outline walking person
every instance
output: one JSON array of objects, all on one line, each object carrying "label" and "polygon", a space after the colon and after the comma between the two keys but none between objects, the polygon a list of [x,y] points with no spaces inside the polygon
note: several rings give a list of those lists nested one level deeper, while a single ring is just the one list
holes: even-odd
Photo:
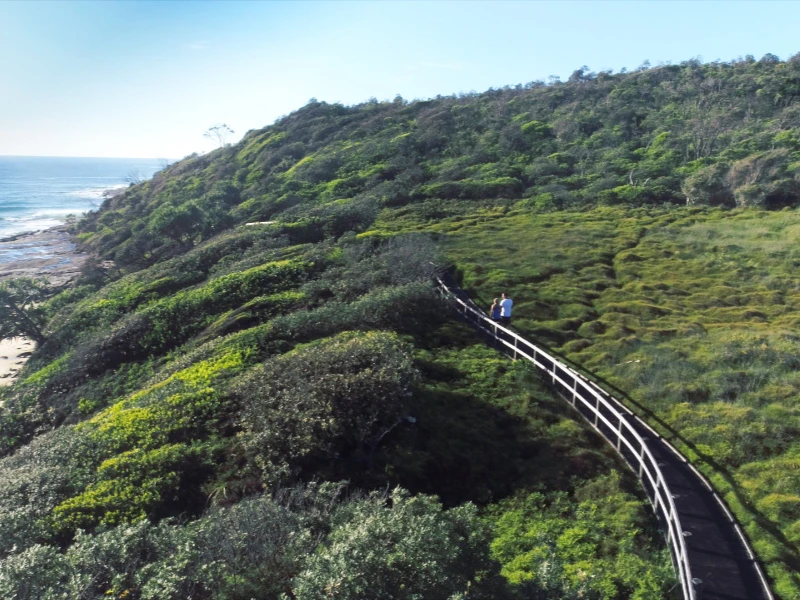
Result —
[{"label": "walking person", "polygon": [[506,326],[510,325],[511,321],[513,302],[513,300],[504,293],[501,294],[502,299],[500,303],[500,307],[501,311],[500,320],[503,325]]},{"label": "walking person", "polygon": [[500,321],[501,315],[501,307],[498,298],[495,298],[490,308],[490,319],[496,322]]}]

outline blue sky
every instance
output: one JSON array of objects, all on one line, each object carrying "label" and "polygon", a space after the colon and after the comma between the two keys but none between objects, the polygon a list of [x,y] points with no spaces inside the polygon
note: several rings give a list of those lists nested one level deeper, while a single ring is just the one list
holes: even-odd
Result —
[{"label": "blue sky", "polygon": [[408,99],[485,89],[569,74],[584,64],[593,70],[635,68],[643,62],[677,62],[698,56],[707,61],[773,53],[784,59],[800,50],[800,2],[660,2],[643,0],[628,2],[389,2],[254,2],[137,2],[17,2],[0,0],[0,155],[100,156],[177,158],[213,147],[201,134],[213,124],[225,122],[240,136],[247,130],[262,127],[306,103],[310,97],[353,105],[369,98],[392,99],[397,93]]}]

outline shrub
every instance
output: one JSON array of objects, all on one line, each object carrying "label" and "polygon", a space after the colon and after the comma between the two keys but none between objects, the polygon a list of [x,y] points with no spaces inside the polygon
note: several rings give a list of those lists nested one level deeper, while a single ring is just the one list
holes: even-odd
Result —
[{"label": "shrub", "polygon": [[187,480],[203,459],[202,449],[189,447],[184,444],[169,444],[152,450],[134,449],[102,462],[98,470],[98,481],[89,485],[83,493],[63,502],[54,509],[52,515],[53,528],[58,534],[66,535],[78,529],[91,529],[98,525],[113,525],[134,522],[149,515],[164,516],[165,507],[176,506],[181,513],[192,505],[185,503],[192,490]]},{"label": "shrub", "polygon": [[53,510],[52,528],[66,538],[77,528],[92,528],[99,524],[111,525],[136,520],[144,516],[163,516],[176,512],[193,512],[199,508],[199,489],[209,475],[209,461],[215,454],[220,421],[228,418],[225,400],[213,386],[219,381],[238,372],[243,364],[242,352],[226,351],[213,358],[199,362],[179,371],[101,412],[80,427],[81,434],[96,447],[96,472],[91,483],[74,496],[62,502]]},{"label": "shrub", "polygon": [[535,195],[534,197],[523,200],[519,202],[519,206],[533,209],[537,212],[552,212],[563,208],[563,200],[550,192],[545,192]]},{"label": "shrub", "polygon": [[471,505],[445,512],[432,496],[409,497],[403,489],[394,490],[390,506],[383,494],[342,499],[342,484],[314,484],[247,499],[232,507],[213,509],[196,521],[184,524],[169,519],[155,525],[146,519],[93,534],[79,531],[70,547],[63,553],[53,546],[35,545],[18,550],[0,563],[0,597],[31,600],[100,600],[111,597],[150,600],[293,598],[331,597],[318,585],[341,579],[339,598],[363,598],[367,589],[370,598],[461,598],[460,591],[476,598],[503,598],[504,585],[488,555],[488,531]]},{"label": "shrub", "polygon": [[791,153],[785,149],[778,149],[749,156],[734,163],[726,177],[726,182],[733,191],[737,207],[779,208],[796,205],[800,197],[800,185],[790,171]]},{"label": "shrub", "polygon": [[704,204],[714,206],[720,205],[732,207],[734,203],[733,193],[728,186],[725,179],[729,166],[723,163],[717,163],[697,170],[683,181],[681,189],[686,198],[687,205]]},{"label": "shrub", "polygon": [[268,480],[275,481],[290,474],[293,470],[323,465],[336,455],[375,447],[382,437],[402,416],[415,374],[407,347],[393,334],[374,332],[363,334],[348,332],[297,349],[270,361],[240,382],[235,389],[242,404],[241,424],[245,431],[245,445],[252,454]]},{"label": "shrub", "polygon": [[[201,288],[184,291],[150,305],[139,314],[149,322],[149,331],[136,341],[147,352],[161,351],[179,345],[210,323],[213,317],[225,311],[240,307],[248,301],[267,292],[275,293],[285,289],[302,278],[308,269],[309,265],[292,261],[281,261],[268,263],[240,272],[232,273],[212,280]],[[284,297],[274,297],[273,310],[287,307],[283,300],[292,299]]]},{"label": "shrub", "polygon": [[619,490],[619,476],[611,475],[584,485],[576,491],[577,502],[570,501],[562,491],[546,495],[535,493],[525,498],[511,499],[495,507],[492,512],[500,516],[496,522],[496,536],[491,545],[492,556],[502,564],[502,573],[527,598],[546,600],[551,598],[601,600],[632,598],[640,600],[662,600],[674,579],[665,559],[654,565],[642,541],[641,524],[635,519],[642,511],[641,502]]},{"label": "shrub", "polygon": [[423,197],[433,198],[454,199],[459,198],[477,200],[487,198],[509,198],[518,197],[524,187],[521,181],[513,177],[504,176],[491,179],[453,181],[439,182],[421,186],[420,193]]},{"label": "shrub", "polygon": [[[96,377],[127,363],[155,356],[182,344],[205,327],[211,325],[221,314],[239,308],[243,318],[250,317],[262,318],[283,310],[294,304],[301,296],[274,294],[263,297],[263,292],[273,292],[285,289],[304,277],[310,265],[293,261],[271,262],[214,279],[202,287],[181,291],[176,294],[150,303],[140,310],[121,319],[108,331],[98,332],[77,346],[69,356],[65,355],[25,380],[26,384],[34,384],[50,393],[70,390],[91,377]],[[262,297],[256,305],[248,304],[254,297]]]},{"label": "shrub", "polygon": [[65,589],[68,579],[68,569],[63,557],[55,547],[41,545],[35,545],[0,562],[0,597],[17,600],[68,600],[70,597]]},{"label": "shrub", "polygon": [[65,427],[40,436],[13,455],[0,460],[0,480],[4,481],[0,489],[0,558],[15,550],[19,552],[37,542],[47,538],[49,534],[45,518],[55,506],[79,491],[93,479],[97,450],[92,441],[76,433],[73,427]]},{"label": "shrub", "polygon": [[478,599],[497,599],[506,596],[504,584],[497,574],[497,566],[488,555],[487,546],[489,531],[479,519],[474,505],[469,504],[446,511],[433,497],[425,496],[410,497],[403,489],[394,489],[389,504],[379,495],[343,506],[338,517],[340,522],[317,552],[308,559],[304,569],[293,581],[293,596],[303,600],[320,600],[334,598],[341,600],[358,600],[369,597],[378,600],[421,600],[425,598],[457,599],[466,597]]},{"label": "shrub", "polygon": [[339,300],[349,301],[374,291],[379,287],[431,282],[443,263],[436,245],[430,236],[422,234],[395,235],[386,240],[368,236],[362,239],[342,240],[332,256],[328,255],[327,260],[333,263],[315,280],[309,282],[304,288],[318,296],[333,295]]},{"label": "shrub", "polygon": [[448,314],[447,309],[430,284],[413,283],[401,286],[376,288],[352,303],[330,302],[319,308],[308,310],[301,310],[275,318],[271,323],[270,338],[275,339],[283,339],[299,341],[306,341],[350,329],[390,328],[403,333],[423,333],[430,324],[442,320],[444,314]]},{"label": "shrub", "polygon": [[153,212],[149,220],[148,227],[155,233],[167,237],[182,247],[193,245],[195,239],[202,231],[206,213],[194,202],[187,202],[179,205],[164,204]]}]

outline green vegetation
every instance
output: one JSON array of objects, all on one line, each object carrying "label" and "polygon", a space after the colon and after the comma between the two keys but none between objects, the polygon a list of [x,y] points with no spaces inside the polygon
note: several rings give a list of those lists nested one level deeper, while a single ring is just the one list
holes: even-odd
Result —
[{"label": "green vegetation", "polygon": [[647,598],[661,594],[661,581],[667,578],[668,564],[666,556],[661,562],[643,562],[642,556],[633,551],[635,544],[641,543],[631,526],[637,520],[637,503],[629,496],[620,492],[614,476],[598,479],[577,489],[574,497],[580,501],[577,505],[561,491],[546,495],[539,493],[500,504],[497,535],[492,544],[492,553],[503,565],[502,574],[523,589],[527,598],[553,598],[576,599],[588,597],[604,597]]},{"label": "green vegetation", "polygon": [[23,337],[28,337],[34,340],[37,344],[41,344],[46,340],[42,330],[45,323],[44,311],[36,305],[45,300],[48,294],[46,285],[42,281],[26,278],[19,278],[6,281],[0,284],[0,337],[4,338]]},{"label": "green vegetation", "polygon": [[692,61],[616,75],[581,68],[566,82],[547,85],[541,82],[420,102],[373,102],[351,107],[313,102],[264,130],[248,132],[240,144],[186,159],[109,202],[80,226],[82,241],[122,266],[147,267],[243,221],[272,221],[292,242],[318,242],[322,236],[367,228],[375,212],[385,207],[412,206],[434,220],[445,214],[447,205],[516,204],[538,212],[602,205],[658,206],[663,204],[777,208],[799,204],[798,164],[800,112],[794,102],[800,90],[800,59],[781,62],[768,55],[758,62],[749,57],[735,62],[702,64]]},{"label": "green vegetation", "polygon": [[261,470],[264,481],[278,481],[305,463],[308,471],[319,473],[337,457],[348,454],[365,446],[373,451],[384,437],[403,420],[405,402],[410,395],[415,373],[409,350],[401,345],[394,335],[379,332],[357,333],[346,332],[293,350],[254,369],[246,380],[241,382],[236,391],[242,406],[241,422],[245,449],[253,454],[253,461]]},{"label": "green vegetation", "polygon": [[[668,557],[632,475],[523,363],[510,363],[446,310],[429,282],[441,265],[451,264],[473,297],[486,305],[503,290],[516,300],[515,326],[554,351],[593,370],[703,468],[742,521],[783,600],[800,598],[799,416],[796,253],[800,198],[800,60],[769,57],[706,65],[695,61],[615,75],[578,69],[568,82],[541,83],[421,102],[371,102],[351,107],[312,102],[284,119],[204,156],[190,156],[115,197],[74,227],[81,244],[95,255],[73,286],[26,306],[42,336],[16,384],[0,393],[0,596],[19,599],[338,598],[559,598],[656,600],[676,594]],[[29,333],[11,313],[2,316],[4,333]]]},{"label": "green vegetation", "polygon": [[[525,586],[501,575],[501,560],[491,554],[496,524],[510,509],[495,502],[561,488],[565,507],[581,502],[572,492],[597,477],[607,478],[621,466],[521,363],[511,364],[450,316],[429,283],[439,255],[429,235],[357,236],[351,233],[297,246],[275,227],[242,227],[102,286],[90,284],[67,290],[41,305],[50,334],[4,398],[0,420],[5,458],[0,458],[0,475],[6,483],[0,495],[0,592],[12,598],[280,598],[363,597],[365,589],[380,590],[380,597],[517,597]],[[614,547],[606,559],[631,562],[635,578],[659,573],[643,598],[660,598],[673,584],[668,562],[630,475],[610,486],[629,501],[619,529],[638,543]],[[587,591],[591,598],[625,597],[628,586]],[[557,545],[557,530],[547,539],[568,564],[570,545]],[[563,575],[564,591],[581,588]],[[374,491],[399,486],[389,498]]]},{"label": "green vegetation", "polygon": [[704,208],[640,209],[599,208],[583,213],[530,214],[525,211],[481,211],[432,223],[420,218],[387,219],[381,230],[414,229],[443,233],[443,245],[472,296],[487,307],[502,289],[517,300],[514,326],[571,361],[590,370],[668,437],[707,474],[743,524],[782,597],[795,598],[800,594],[800,501],[796,476],[800,419],[797,404],[800,339],[796,332],[800,307],[795,271],[800,257],[794,243],[800,229],[800,216],[794,211],[725,210]]}]

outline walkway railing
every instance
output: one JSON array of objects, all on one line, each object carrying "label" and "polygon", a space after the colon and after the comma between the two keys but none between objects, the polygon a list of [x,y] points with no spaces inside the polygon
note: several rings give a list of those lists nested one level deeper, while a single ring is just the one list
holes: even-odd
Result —
[{"label": "walkway railing", "polygon": [[491,320],[470,302],[462,300],[437,276],[440,289],[464,316],[511,351],[515,359],[521,357],[533,363],[551,382],[560,393],[626,460],[639,477],[656,514],[665,524],[670,548],[685,600],[699,600],[695,584],[702,581],[693,579],[684,537],[684,531],[671,493],[659,464],[653,456],[645,438],[634,428],[633,421],[650,430],[645,423],[618,401],[601,390],[593,383],[543,350],[512,331]]}]

